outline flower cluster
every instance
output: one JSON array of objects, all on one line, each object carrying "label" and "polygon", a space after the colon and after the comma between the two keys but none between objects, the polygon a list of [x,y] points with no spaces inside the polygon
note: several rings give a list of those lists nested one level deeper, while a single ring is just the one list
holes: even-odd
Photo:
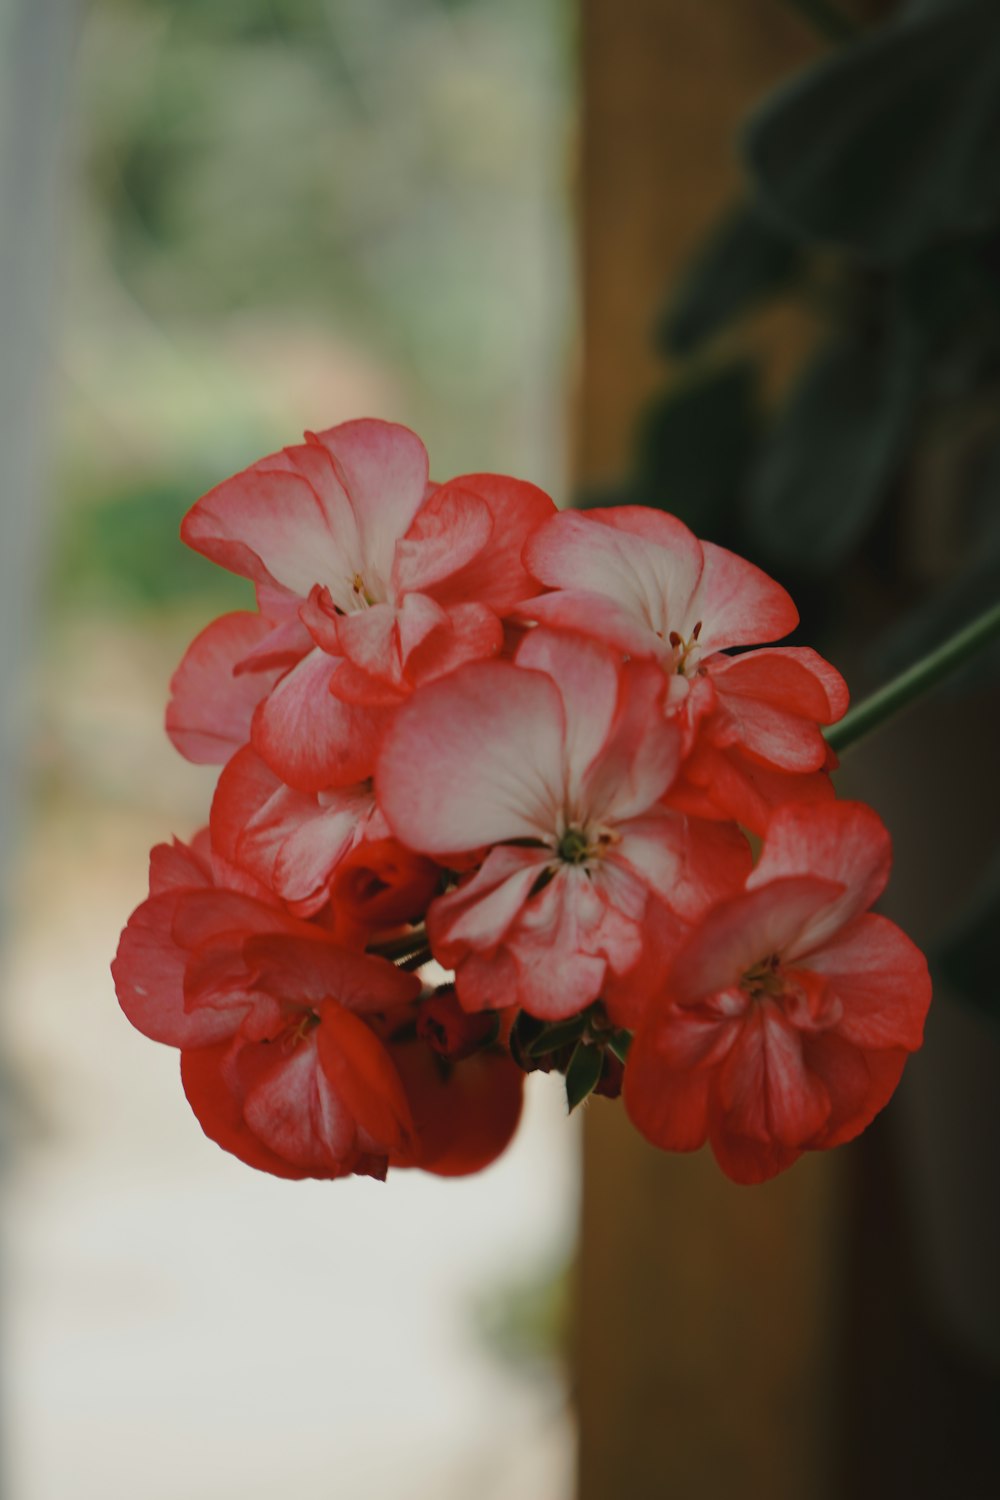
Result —
[{"label": "flower cluster", "polygon": [[141,1032],[180,1049],[183,1088],[206,1134],[247,1163],[285,1177],[383,1176],[391,1164],[456,1175],[481,1169],[505,1147],[516,1127],[526,1071],[564,1071],[571,1104],[593,1091],[622,1096],[631,1120],[657,1146],[688,1151],[708,1141],[724,1171],[738,1182],[762,1181],[810,1150],[849,1140],[884,1106],[921,1034],[930,988],[923,956],[891,922],[868,912],[889,875],[889,835],[869,807],[835,800],[823,727],[844,714],[848,696],[841,676],[812,649],[766,645],[794,630],[798,614],[785,590],[748,562],[693,535],[676,517],[639,507],[562,514],[533,484],[483,473],[431,484],[424,447],[408,429],[370,419],[337,426],[259,462],[201,498],[182,525],[186,543],[256,585],[257,610],[220,617],[194,640],[173,679],[166,729],[188,759],[222,765],[207,827],[192,842],[153,850],[149,897],[130,918],[113,968],[121,1005]]}]

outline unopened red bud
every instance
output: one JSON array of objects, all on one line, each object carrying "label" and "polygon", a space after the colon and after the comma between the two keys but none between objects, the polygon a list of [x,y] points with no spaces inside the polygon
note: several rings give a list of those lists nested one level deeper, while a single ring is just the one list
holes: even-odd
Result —
[{"label": "unopened red bud", "polygon": [[453,987],[449,986],[440,989],[419,1008],[416,1028],[418,1037],[425,1041],[435,1052],[451,1061],[457,1061],[468,1057],[494,1042],[498,1036],[499,1020],[496,1012],[487,1011],[470,1014],[464,1011],[459,1004]]},{"label": "unopened red bud", "polygon": [[600,1077],[592,1092],[610,1098],[617,1098],[621,1094],[624,1077],[624,1068],[622,1063],[611,1050],[607,1049],[604,1055],[604,1061]]}]

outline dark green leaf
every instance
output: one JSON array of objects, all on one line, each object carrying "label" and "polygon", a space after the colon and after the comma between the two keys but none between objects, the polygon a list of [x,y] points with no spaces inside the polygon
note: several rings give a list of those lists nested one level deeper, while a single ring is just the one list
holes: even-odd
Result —
[{"label": "dark green leaf", "polygon": [[531,1057],[544,1056],[576,1041],[581,1035],[586,1020],[582,1015],[563,1022],[545,1026],[541,1033],[528,1043],[526,1050]]},{"label": "dark green leaf", "polygon": [[[1000,599],[1000,438],[985,457],[976,480],[965,495],[958,497],[967,522],[963,564],[955,577],[908,614],[876,644],[873,654],[877,678],[888,678],[904,670],[972,622]],[[963,693],[1000,676],[1000,649],[995,645],[982,651],[950,680],[951,692]]]},{"label": "dark green leaf", "polygon": [[829,343],[806,371],[766,444],[749,493],[749,519],[752,535],[767,558],[811,575],[829,572],[843,562],[868,529],[885,494],[909,426],[918,387],[919,368],[914,341],[908,330],[901,325],[871,340],[861,332]]},{"label": "dark green leaf", "polygon": [[786,4],[797,11],[811,26],[820,35],[835,43],[850,41],[857,33],[856,25],[830,0],[783,0]]},{"label": "dark green leaf", "polygon": [[997,979],[997,938],[1000,931],[1000,858],[996,858],[988,868],[968,909],[930,955],[932,968],[945,982],[965,998],[983,1009],[1000,1022],[1000,986]]},{"label": "dark green leaf", "polygon": [[769,97],[749,121],[744,134],[745,157],[763,208],[803,239],[834,245],[868,258],[891,260],[905,257],[937,237],[989,223],[1000,209],[1000,7],[995,0],[956,0],[947,7],[921,8],[823,60]]},{"label": "dark green leaf", "polygon": [[688,354],[730,322],[785,287],[793,279],[802,259],[800,247],[785,233],[772,226],[751,203],[743,203],[730,211],[711,233],[675,291],[657,329],[658,342],[668,354]]},{"label": "dark green leaf", "polygon": [[748,364],[732,364],[673,389],[646,409],[638,435],[634,476],[629,487],[630,501],[672,511],[701,536],[712,537],[726,529],[727,516],[734,509],[757,437],[753,370]]},{"label": "dark green leaf", "polygon": [[600,1048],[580,1043],[575,1050],[566,1071],[565,1082],[568,1110],[571,1112],[591,1094],[599,1081],[603,1065],[603,1052]]},{"label": "dark green leaf", "polygon": [[632,1033],[625,1029],[620,1029],[612,1034],[607,1043],[608,1048],[618,1059],[623,1064],[627,1062],[628,1053],[632,1042]]}]

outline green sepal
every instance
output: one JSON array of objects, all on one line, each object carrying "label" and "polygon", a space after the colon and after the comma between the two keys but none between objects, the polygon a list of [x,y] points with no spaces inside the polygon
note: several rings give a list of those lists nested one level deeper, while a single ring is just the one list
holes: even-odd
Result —
[{"label": "green sepal", "polygon": [[580,1038],[585,1024],[585,1017],[581,1015],[568,1020],[547,1026],[542,1032],[526,1045],[525,1049],[529,1056],[538,1057],[546,1055],[571,1044]]},{"label": "green sepal", "polygon": [[581,1042],[576,1047],[568,1065],[565,1076],[565,1084],[568,1110],[571,1114],[593,1091],[600,1080],[604,1058],[603,1049]]},{"label": "green sepal", "polygon": [[623,1028],[614,1032],[607,1040],[606,1046],[618,1059],[624,1065],[627,1061],[629,1051],[633,1038],[631,1032]]}]

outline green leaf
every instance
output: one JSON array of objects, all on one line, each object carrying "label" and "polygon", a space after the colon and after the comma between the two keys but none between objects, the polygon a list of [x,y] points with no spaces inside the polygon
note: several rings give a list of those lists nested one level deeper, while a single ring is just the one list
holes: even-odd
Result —
[{"label": "green leaf", "polygon": [[995,0],[956,0],[946,7],[922,8],[824,59],[772,94],[747,122],[743,142],[746,161],[763,209],[804,239],[837,246],[869,259],[900,260],[937,237],[990,223],[1000,209],[1000,9]]},{"label": "green leaf", "polygon": [[609,1049],[623,1065],[627,1062],[628,1053],[632,1042],[632,1033],[624,1028],[614,1032],[608,1040],[607,1045]]},{"label": "green leaf", "polygon": [[858,34],[854,23],[839,10],[832,0],[783,0],[789,7],[798,11],[803,19],[807,21],[818,34],[835,43],[848,41]]},{"label": "green leaf", "polygon": [[757,438],[754,373],[749,363],[730,364],[674,388],[646,408],[637,437],[635,468],[628,489],[628,500],[673,512],[701,536],[713,537],[726,529],[727,519],[736,506]]},{"label": "green leaf", "polygon": [[769,561],[794,566],[806,575],[832,572],[851,553],[872,522],[892,477],[911,420],[921,372],[912,334],[902,323],[873,341],[862,332],[837,337],[825,347],[806,372],[767,441],[750,487],[748,517],[752,536]]},{"label": "green leaf", "polygon": [[566,1071],[565,1083],[568,1109],[570,1113],[581,1104],[593,1091],[600,1079],[603,1065],[603,1050],[580,1042],[575,1050]]},{"label": "green leaf", "polygon": [[1000,856],[992,861],[967,909],[930,954],[932,970],[964,998],[1000,1021],[1000,986],[997,979],[997,936],[1000,931]]},{"label": "green leaf", "polygon": [[688,354],[730,322],[791,283],[802,262],[802,250],[787,233],[774,227],[750,201],[732,208],[710,233],[699,254],[683,276],[657,328],[657,341],[667,354]]},{"label": "green leaf", "polygon": [[929,248],[900,267],[896,277],[900,301],[913,328],[928,351],[947,360],[949,365],[976,366],[986,361],[992,362],[1000,345],[1000,284],[995,269],[996,246],[993,239],[961,238]]},{"label": "green leaf", "polygon": [[538,1057],[546,1055],[572,1043],[580,1038],[585,1022],[585,1017],[581,1015],[567,1021],[546,1026],[538,1036],[528,1043],[526,1049],[529,1056]]},{"label": "green leaf", "polygon": [[[1000,597],[1000,437],[982,459],[980,473],[965,493],[955,497],[954,503],[967,518],[963,565],[948,585],[935,591],[878,640],[872,653],[877,677],[882,678],[903,671],[988,610]],[[957,672],[950,682],[952,692],[963,693],[1000,677],[1000,646],[993,644]]]}]

